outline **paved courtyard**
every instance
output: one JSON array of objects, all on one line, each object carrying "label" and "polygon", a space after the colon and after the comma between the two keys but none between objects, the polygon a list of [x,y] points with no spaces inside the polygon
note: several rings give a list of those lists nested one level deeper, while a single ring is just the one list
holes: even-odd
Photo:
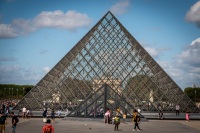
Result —
[{"label": "paved courtyard", "polygon": [[[114,131],[114,125],[110,124],[107,124],[103,123],[103,119],[98,121],[75,121],[59,119],[57,118],[55,123],[51,124],[53,125],[55,129],[55,133],[106,133],[119,132],[128,133],[132,132],[133,126],[133,122],[121,123],[119,127],[119,131]],[[146,120],[140,122],[140,127],[144,133],[200,133],[200,121],[196,120],[197,121],[193,121],[187,122],[183,120]],[[24,119],[20,118],[20,121],[17,126],[16,133],[41,133],[42,126],[45,124],[42,122],[42,118],[38,118]],[[8,124],[6,128],[6,133],[11,133],[11,118],[8,118]]]}]

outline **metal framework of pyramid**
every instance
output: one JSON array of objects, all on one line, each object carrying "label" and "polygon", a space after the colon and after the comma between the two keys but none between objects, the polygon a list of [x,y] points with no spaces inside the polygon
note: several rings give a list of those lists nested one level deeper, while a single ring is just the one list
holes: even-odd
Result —
[{"label": "metal framework of pyramid", "polygon": [[114,112],[118,107],[121,111],[119,113],[126,112],[127,116],[132,114],[133,109],[140,109],[144,112],[158,112],[159,110],[170,113],[175,112],[175,105],[180,104],[180,112],[190,111],[191,112],[199,112],[199,110],[189,97],[187,97],[181,89],[160,66],[136,40],[115,17],[109,10],[103,17],[67,54],[35,85],[15,107],[16,110],[20,109],[24,106],[33,110],[41,110],[44,108],[70,110],[68,116],[82,116],[87,117],[94,116],[98,116],[106,111],[106,109],[110,109]]}]

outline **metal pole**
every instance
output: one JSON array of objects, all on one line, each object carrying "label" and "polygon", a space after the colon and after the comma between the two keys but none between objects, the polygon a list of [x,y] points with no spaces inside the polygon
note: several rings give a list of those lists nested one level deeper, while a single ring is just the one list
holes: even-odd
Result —
[{"label": "metal pole", "polygon": [[195,105],[196,103],[196,89],[195,91]]},{"label": "metal pole", "polygon": [[18,98],[18,87],[17,89],[17,100]]},{"label": "metal pole", "polygon": [[9,89],[9,98],[10,96],[10,87]]},{"label": "metal pole", "polygon": [[108,85],[104,84],[104,114],[107,110],[107,86]]},{"label": "metal pole", "polygon": [[12,89],[12,99],[13,97],[13,87]]}]

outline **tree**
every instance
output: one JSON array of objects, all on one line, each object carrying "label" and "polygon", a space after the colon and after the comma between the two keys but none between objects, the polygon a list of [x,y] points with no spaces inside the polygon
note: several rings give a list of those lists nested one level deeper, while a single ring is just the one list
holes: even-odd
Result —
[{"label": "tree", "polygon": [[23,85],[7,84],[0,84],[0,99],[20,99],[30,91],[33,86],[34,85]]},{"label": "tree", "polygon": [[188,87],[184,89],[184,93],[194,102],[197,101],[195,102],[200,102],[200,88],[196,88]]}]

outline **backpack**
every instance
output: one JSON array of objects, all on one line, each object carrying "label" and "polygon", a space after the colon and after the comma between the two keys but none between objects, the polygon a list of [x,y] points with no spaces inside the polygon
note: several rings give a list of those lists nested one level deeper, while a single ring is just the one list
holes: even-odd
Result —
[{"label": "backpack", "polygon": [[44,132],[45,133],[52,133],[51,128],[51,126],[49,126],[45,125]]},{"label": "backpack", "polygon": [[141,119],[139,115],[136,115],[135,119],[134,117],[134,122],[139,122]]},{"label": "backpack", "polygon": [[114,123],[116,124],[120,123],[120,118],[116,117],[115,119],[114,117]]},{"label": "backpack", "polygon": [[15,122],[18,123],[19,121],[18,117],[15,117]]},{"label": "backpack", "polygon": [[141,118],[138,114],[138,123],[141,119]]},{"label": "backpack", "polygon": [[132,121],[135,122],[136,120],[136,114],[134,112]]},{"label": "backpack", "polygon": [[0,124],[4,124],[5,122],[5,117],[1,116],[3,117],[0,117]]}]

